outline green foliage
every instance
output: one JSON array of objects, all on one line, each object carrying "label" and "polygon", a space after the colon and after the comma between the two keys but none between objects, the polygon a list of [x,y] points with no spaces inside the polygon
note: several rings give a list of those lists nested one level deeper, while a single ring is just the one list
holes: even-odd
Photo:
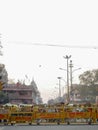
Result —
[{"label": "green foliage", "polygon": [[91,101],[95,101],[96,96],[98,96],[98,69],[95,69],[91,71],[87,71],[82,74],[79,76],[80,84],[79,90],[80,92],[81,98],[84,99]]},{"label": "green foliage", "polygon": [[88,86],[90,86],[98,83],[98,69],[95,69],[91,71],[87,71],[82,74],[79,76],[80,84]]},{"label": "green foliage", "polygon": [[4,104],[9,102],[8,95],[1,91],[0,92],[0,104]]}]

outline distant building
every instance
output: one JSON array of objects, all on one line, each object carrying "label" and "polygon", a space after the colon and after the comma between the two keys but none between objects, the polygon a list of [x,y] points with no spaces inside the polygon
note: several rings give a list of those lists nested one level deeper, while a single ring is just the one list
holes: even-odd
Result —
[{"label": "distant building", "polygon": [[[38,104],[40,103],[36,100],[38,99],[37,95],[39,92],[37,88],[36,87],[38,87],[34,84],[28,85],[22,84],[18,82],[17,84],[6,84],[4,87],[2,91],[8,95],[9,102],[13,104],[22,104],[20,103],[25,104],[37,104],[38,102]],[[35,91],[35,87],[36,88],[37,91]]]},{"label": "distant building", "polygon": [[17,83],[12,82],[14,81],[12,80],[11,79],[9,83],[8,80],[8,74],[5,68],[5,65],[4,64],[0,64],[0,81],[4,83],[3,88],[1,90],[5,93],[7,94],[8,98],[10,103],[14,103],[18,104],[22,103],[29,104],[42,104],[42,99],[40,95],[40,92],[39,92],[36,84],[34,80],[33,79],[30,85],[26,85],[25,83],[21,83],[19,80]]},{"label": "distant building", "polygon": [[81,96],[79,90],[79,86],[81,85],[77,84],[73,84],[73,89],[70,96],[70,102],[74,103],[77,102],[81,102],[82,100],[81,101]]},{"label": "distant building", "polygon": [[33,99],[35,99],[32,101],[37,103],[35,104],[42,104],[43,102],[41,96],[41,95],[36,84],[34,80],[32,80],[30,86],[33,90],[32,95]]},{"label": "distant building", "polygon": [[22,103],[25,104],[32,104],[33,102],[32,93],[33,91],[31,87],[25,85],[17,84],[19,83],[15,84],[9,84],[4,87],[2,91],[8,95],[9,101],[9,102],[15,104],[13,103],[18,104]]}]

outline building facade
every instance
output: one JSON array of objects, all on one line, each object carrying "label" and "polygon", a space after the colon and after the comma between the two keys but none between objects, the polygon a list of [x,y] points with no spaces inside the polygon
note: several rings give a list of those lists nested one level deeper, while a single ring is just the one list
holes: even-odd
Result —
[{"label": "building facade", "polygon": [[28,104],[38,104],[42,103],[42,99],[40,95],[40,93],[34,80],[32,80],[31,84],[27,85],[26,84],[19,81],[17,83],[11,82],[9,82],[8,78],[8,74],[5,68],[5,65],[4,64],[0,64],[0,83],[3,83],[3,85],[0,85],[0,90],[4,92],[6,95],[7,93],[7,95],[9,102],[10,103],[21,104],[19,103]]},{"label": "building facade", "polygon": [[33,91],[31,87],[29,86],[17,83],[18,84],[9,84],[5,86],[4,87],[2,91],[7,94],[8,98],[10,103],[15,104],[22,104],[20,103],[25,104],[32,104],[36,102],[33,102],[33,98],[32,95]]}]

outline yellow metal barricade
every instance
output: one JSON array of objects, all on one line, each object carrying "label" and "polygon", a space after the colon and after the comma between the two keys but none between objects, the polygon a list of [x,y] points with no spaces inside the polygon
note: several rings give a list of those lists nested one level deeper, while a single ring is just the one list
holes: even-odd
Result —
[{"label": "yellow metal barricade", "polygon": [[9,119],[9,111],[3,108],[1,108],[0,111],[0,124],[8,125]]},{"label": "yellow metal barricade", "polygon": [[2,108],[0,111],[0,123],[6,124],[10,124],[12,125],[18,123],[25,123],[30,124],[35,123],[39,124],[42,123],[46,124],[47,123],[53,124],[51,123],[58,123],[56,124],[65,123],[69,124],[72,123],[86,123],[90,124],[93,123],[97,123],[98,121],[98,107],[95,106],[91,107],[83,107],[77,106],[69,107],[71,106],[66,106],[62,105],[64,106],[36,106],[32,107],[32,106],[25,109],[23,110],[25,111],[20,111],[22,110],[15,107],[14,109],[14,107],[8,110],[6,107],[6,109]]},{"label": "yellow metal barricade", "polygon": [[32,124],[33,119],[33,115],[32,114],[34,113],[30,112],[11,112],[10,115],[9,123],[12,125],[18,123],[25,123]]}]

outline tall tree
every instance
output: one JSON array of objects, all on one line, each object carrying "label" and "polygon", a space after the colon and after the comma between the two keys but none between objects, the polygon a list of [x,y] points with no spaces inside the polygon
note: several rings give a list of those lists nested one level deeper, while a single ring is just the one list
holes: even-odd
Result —
[{"label": "tall tree", "polygon": [[80,84],[80,90],[79,88],[80,92],[80,93],[83,99],[94,101],[95,101],[96,96],[98,96],[98,88],[97,90],[98,86],[98,69],[92,69],[94,70],[90,70],[85,72],[79,76]]},{"label": "tall tree", "polygon": [[5,65],[4,64],[0,64],[0,81],[4,83],[5,84],[9,83],[8,82],[8,74],[5,68]]},{"label": "tall tree", "polygon": [[0,104],[4,104],[9,102],[9,100],[8,95],[1,91],[0,92]]}]

